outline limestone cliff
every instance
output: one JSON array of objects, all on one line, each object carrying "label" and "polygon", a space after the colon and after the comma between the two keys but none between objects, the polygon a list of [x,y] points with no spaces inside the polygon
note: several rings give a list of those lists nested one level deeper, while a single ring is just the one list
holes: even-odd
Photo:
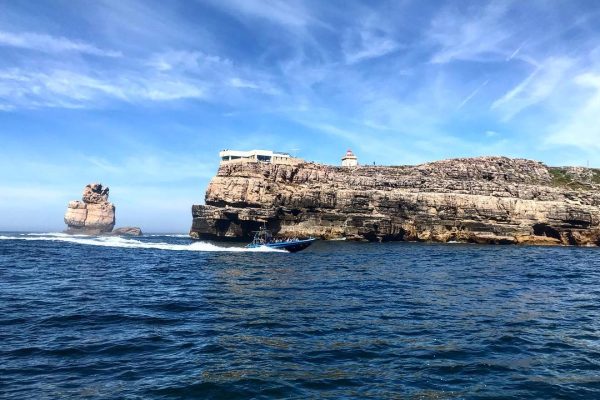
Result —
[{"label": "limestone cliff", "polygon": [[207,189],[204,205],[192,205],[193,222],[190,235],[195,238],[246,238],[264,222],[278,235],[299,236],[311,235],[323,238],[342,238],[375,241],[401,240],[414,241],[459,241],[483,243],[518,243],[600,245],[600,171],[583,168],[553,168],[536,161],[498,157],[475,158],[446,160],[414,166],[383,167],[365,166],[348,168],[306,163],[295,165],[283,165],[241,162],[222,165]]}]

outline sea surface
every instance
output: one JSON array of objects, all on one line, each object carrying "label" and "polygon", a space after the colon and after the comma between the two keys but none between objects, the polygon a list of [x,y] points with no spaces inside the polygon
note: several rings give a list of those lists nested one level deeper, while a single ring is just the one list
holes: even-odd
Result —
[{"label": "sea surface", "polygon": [[600,248],[490,246],[446,244],[318,242],[303,252],[292,254],[270,251],[248,251],[242,246],[190,241],[185,235],[158,235],[132,239],[75,237],[58,234],[0,233],[0,399],[330,399],[474,399],[479,398],[600,399]]}]

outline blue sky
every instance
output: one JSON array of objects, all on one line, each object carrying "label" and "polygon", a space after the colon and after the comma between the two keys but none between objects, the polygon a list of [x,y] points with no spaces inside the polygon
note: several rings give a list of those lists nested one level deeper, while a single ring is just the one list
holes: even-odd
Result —
[{"label": "blue sky", "polygon": [[309,160],[336,164],[347,148],[352,148],[363,163],[412,164],[452,157],[500,155],[538,159],[552,165],[587,165],[600,167],[600,3],[594,0],[494,1],[275,1],[271,0],[143,1],[31,1],[1,0],[0,9],[0,230],[62,230],[66,201],[79,198],[84,185],[95,180],[108,185],[117,208],[117,225],[137,225],[148,231],[187,231],[191,221],[190,204],[202,203],[207,184],[218,168],[218,151],[224,148],[244,149],[261,148],[289,151]]}]

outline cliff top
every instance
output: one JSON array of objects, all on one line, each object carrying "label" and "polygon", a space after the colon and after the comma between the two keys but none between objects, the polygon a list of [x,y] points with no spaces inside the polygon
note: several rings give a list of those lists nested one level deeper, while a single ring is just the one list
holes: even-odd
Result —
[{"label": "cliff top", "polygon": [[82,196],[82,202],[89,204],[99,204],[108,202],[109,192],[109,187],[103,187],[103,185],[99,183],[92,183],[85,186]]},{"label": "cliff top", "polygon": [[549,167],[539,161],[517,158],[494,156],[482,156],[484,157],[448,159],[415,165],[381,166],[363,165],[355,167],[343,167],[307,162],[292,166],[257,163],[234,163],[221,165],[217,176],[259,177],[279,181],[288,181],[298,183],[304,183],[318,181],[325,182],[346,181],[361,181],[361,177],[371,180],[386,179],[390,184],[399,182],[440,179],[445,180],[475,181],[537,185],[560,187],[571,189],[588,189],[600,184],[600,170],[581,167]]}]

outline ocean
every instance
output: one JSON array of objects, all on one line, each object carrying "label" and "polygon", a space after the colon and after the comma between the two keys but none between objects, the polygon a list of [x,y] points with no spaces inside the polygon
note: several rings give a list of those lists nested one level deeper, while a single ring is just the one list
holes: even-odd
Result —
[{"label": "ocean", "polygon": [[600,248],[492,246],[456,244],[318,242],[306,250],[295,254],[272,251],[248,251],[240,244],[193,242],[185,235],[151,235],[139,238],[95,238],[48,234],[0,233],[0,399],[383,399],[600,398]]}]

